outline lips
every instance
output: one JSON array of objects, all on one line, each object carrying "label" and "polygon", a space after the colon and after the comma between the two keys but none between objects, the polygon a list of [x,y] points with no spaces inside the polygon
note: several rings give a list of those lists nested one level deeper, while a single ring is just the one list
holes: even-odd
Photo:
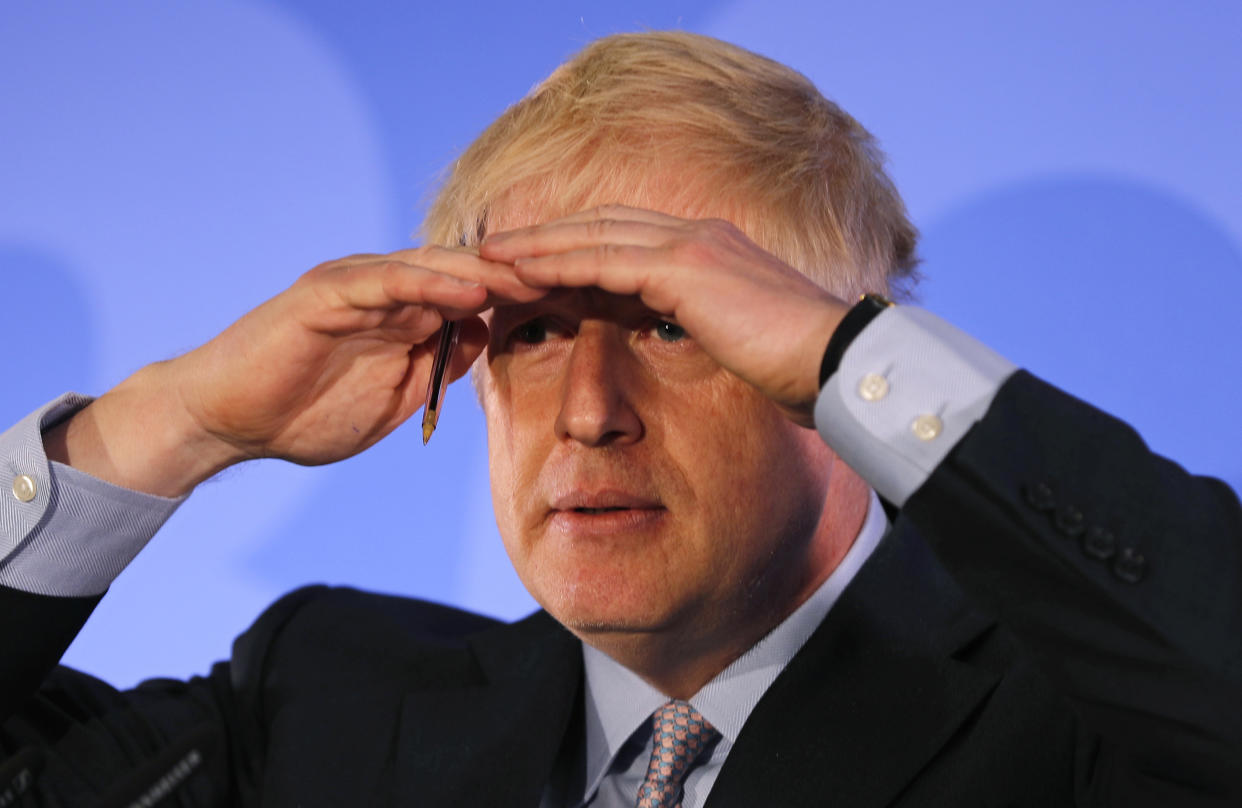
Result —
[{"label": "lips", "polygon": [[652,497],[615,490],[603,490],[591,492],[577,490],[554,498],[549,509],[558,512],[572,512],[588,514],[596,514],[627,510],[662,510],[663,506],[659,500]]},{"label": "lips", "polygon": [[554,497],[550,504],[547,517],[549,528],[564,535],[579,538],[593,538],[633,536],[651,531],[664,524],[668,512],[660,500],[651,496],[615,489],[593,490],[576,490]]}]

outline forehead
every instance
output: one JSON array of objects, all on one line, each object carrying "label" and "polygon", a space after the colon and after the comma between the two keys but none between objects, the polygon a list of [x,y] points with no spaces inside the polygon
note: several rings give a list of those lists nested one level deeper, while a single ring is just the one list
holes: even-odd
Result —
[{"label": "forehead", "polygon": [[619,205],[656,211],[688,219],[717,218],[730,219],[740,226],[737,214],[742,210],[733,195],[731,187],[717,181],[710,172],[697,170],[690,166],[669,167],[654,159],[636,160],[619,156],[616,163],[590,164],[581,173],[530,177],[520,182],[497,196],[486,208],[485,223],[487,232],[497,232],[546,222],[605,205]]}]

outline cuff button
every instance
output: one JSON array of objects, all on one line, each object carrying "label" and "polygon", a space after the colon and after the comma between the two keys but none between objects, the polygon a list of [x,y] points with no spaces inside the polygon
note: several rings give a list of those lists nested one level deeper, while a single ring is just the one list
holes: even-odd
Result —
[{"label": "cuff button", "polygon": [[37,485],[34,479],[30,475],[22,474],[15,477],[12,484],[12,491],[14,495],[20,502],[27,503],[35,499],[37,492]]},{"label": "cuff button", "polygon": [[940,418],[933,414],[923,414],[914,419],[911,425],[911,429],[916,437],[922,441],[931,441],[940,435],[943,428],[943,424]]},{"label": "cuff button", "polygon": [[890,389],[888,380],[884,376],[874,373],[869,373],[862,378],[858,386],[858,395],[864,400],[870,402],[879,401],[886,397]]}]

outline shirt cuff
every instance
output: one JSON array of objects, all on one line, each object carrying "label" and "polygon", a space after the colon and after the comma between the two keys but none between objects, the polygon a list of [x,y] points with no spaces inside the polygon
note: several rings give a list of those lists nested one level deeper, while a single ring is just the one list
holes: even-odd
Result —
[{"label": "shirt cuff", "polygon": [[927,311],[915,307],[894,306],[879,314],[850,344],[837,371],[825,382],[815,406],[815,424],[827,444],[883,497],[899,507],[920,487],[974,423],[983,417],[1001,385],[1018,367],[980,342]]},{"label": "shirt cuff", "polygon": [[33,593],[66,597],[100,595],[187,497],[169,499],[124,489],[47,458],[42,440],[42,431],[90,403],[91,399],[71,392],[35,411],[0,436],[0,585]]}]

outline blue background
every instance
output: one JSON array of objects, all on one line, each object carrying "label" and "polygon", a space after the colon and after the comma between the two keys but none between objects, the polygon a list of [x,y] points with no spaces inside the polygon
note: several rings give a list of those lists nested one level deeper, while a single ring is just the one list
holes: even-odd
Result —
[{"label": "blue background", "polygon": [[[1032,370],[1135,423],[1156,449],[1242,488],[1238,299],[1242,296],[1242,5],[1232,2],[857,3],[785,0],[498,3],[278,2],[117,0],[107,3],[9,0],[0,16],[0,282],[5,321],[0,363],[0,419],[8,423],[66,389],[100,393],[142,365],[192,348],[323,259],[406,246],[441,168],[508,104],[591,38],[621,30],[680,27],[732,40],[801,69],[880,137],[924,241],[922,301]],[[263,461],[233,470],[199,490],[120,579],[69,653],[68,661],[124,686],[153,673],[183,676],[205,669],[266,604],[298,583],[325,581],[421,595],[512,618],[533,608],[503,554],[490,511],[481,416],[469,389],[454,386],[439,433],[425,450],[412,423],[360,458],[319,470]]]}]

